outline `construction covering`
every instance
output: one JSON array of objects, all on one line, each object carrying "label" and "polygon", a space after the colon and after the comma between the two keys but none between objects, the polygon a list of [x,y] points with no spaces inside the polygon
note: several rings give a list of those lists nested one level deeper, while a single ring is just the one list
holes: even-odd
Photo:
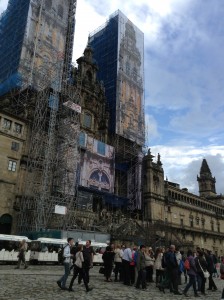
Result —
[{"label": "construction covering", "polygon": [[[64,65],[61,71],[61,77],[63,74],[63,80],[67,80],[69,72],[71,67],[72,51],[74,35],[75,20],[74,13],[68,18],[70,6],[72,5],[75,13],[76,0],[53,0],[10,0],[7,9],[1,17],[0,22],[0,96],[14,89],[24,89],[28,86],[32,86],[35,89],[40,90],[39,87],[43,83],[40,83],[44,77],[55,77],[59,74],[52,74],[54,69],[52,66],[56,64],[59,58],[64,60]],[[58,86],[59,90],[62,87]]]},{"label": "construction covering", "polygon": [[80,166],[80,185],[83,186],[88,187],[102,191],[114,193],[114,149],[113,147],[95,139],[82,132],[80,135],[80,145],[82,148]]},{"label": "construction covering", "polygon": [[30,3],[30,0],[9,0],[7,8],[5,12],[1,15],[0,20],[0,96],[6,93],[14,88],[20,88],[22,84],[22,77],[19,71],[18,71],[22,49],[24,37],[27,21],[28,12]]},{"label": "construction covering", "polygon": [[115,133],[142,146],[144,143],[144,34],[122,13],[118,11],[111,15],[106,24],[90,34],[90,43],[94,51],[93,55],[99,67],[98,78],[104,82],[106,93],[110,108],[111,117],[110,128],[111,132]]}]

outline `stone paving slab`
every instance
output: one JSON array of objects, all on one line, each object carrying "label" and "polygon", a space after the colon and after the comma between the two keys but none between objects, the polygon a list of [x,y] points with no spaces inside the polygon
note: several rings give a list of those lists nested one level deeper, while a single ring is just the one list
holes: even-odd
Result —
[{"label": "stone paving slab", "polygon": [[[87,294],[83,285],[78,285],[76,280],[73,287],[76,292],[63,291],[57,287],[56,281],[63,275],[63,266],[57,266],[44,265],[40,266],[31,266],[27,269],[15,270],[13,265],[0,265],[0,300],[68,300],[73,300],[77,299],[82,300],[138,300],[144,299],[151,300],[160,300],[187,299],[191,300],[195,299],[192,288],[188,293],[192,297],[186,298],[182,295],[173,295],[167,289],[165,295],[156,288],[154,283],[149,284],[146,291],[140,289],[138,290],[134,287],[128,287],[118,282],[104,282],[104,276],[98,273],[99,267],[94,267],[90,273],[90,285],[94,289]],[[203,297],[202,296],[198,299],[216,300],[220,300],[222,289],[224,286],[224,281],[215,278],[215,282],[218,288],[216,292],[207,291],[207,296]],[[181,284],[180,291],[186,286]],[[69,276],[67,284],[71,281],[71,276]]]}]

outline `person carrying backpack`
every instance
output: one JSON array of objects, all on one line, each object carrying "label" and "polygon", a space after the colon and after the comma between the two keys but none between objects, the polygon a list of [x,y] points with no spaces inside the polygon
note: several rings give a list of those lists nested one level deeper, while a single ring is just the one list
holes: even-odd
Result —
[{"label": "person carrying backpack", "polygon": [[184,294],[187,298],[188,296],[187,292],[191,286],[193,286],[194,294],[195,297],[200,297],[197,292],[196,285],[196,278],[197,270],[194,259],[192,250],[188,250],[187,257],[185,261],[185,265],[188,266],[187,261],[189,262],[189,266],[187,271],[189,278],[189,282],[186,286],[183,292],[183,296]]},{"label": "person carrying backpack", "polygon": [[63,290],[67,290],[66,286],[66,282],[68,277],[70,273],[70,260],[72,256],[71,252],[70,254],[70,249],[73,245],[74,243],[74,239],[72,238],[68,238],[67,240],[68,244],[64,247],[63,251],[63,255],[64,261],[63,260],[64,268],[64,275],[57,281],[57,285]]}]

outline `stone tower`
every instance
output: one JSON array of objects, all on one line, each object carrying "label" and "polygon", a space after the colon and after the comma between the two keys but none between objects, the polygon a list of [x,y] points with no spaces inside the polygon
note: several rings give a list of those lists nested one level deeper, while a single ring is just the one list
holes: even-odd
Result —
[{"label": "stone tower", "polygon": [[144,210],[144,216],[146,220],[150,221],[154,220],[154,215],[156,208],[158,202],[163,201],[164,201],[165,196],[164,187],[164,172],[160,158],[160,156],[158,153],[157,162],[153,162],[153,157],[154,157],[151,153],[149,148],[147,155],[143,158],[143,188]]},{"label": "stone tower", "polygon": [[199,187],[199,195],[206,198],[216,196],[216,190],[215,185],[216,181],[215,177],[212,177],[212,174],[208,165],[206,159],[203,159],[200,171],[200,176],[197,176],[197,179]]}]

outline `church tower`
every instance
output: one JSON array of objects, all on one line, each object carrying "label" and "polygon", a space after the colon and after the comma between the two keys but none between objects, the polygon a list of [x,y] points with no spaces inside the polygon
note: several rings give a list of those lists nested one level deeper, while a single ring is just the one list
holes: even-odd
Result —
[{"label": "church tower", "polygon": [[216,196],[216,190],[215,185],[216,181],[215,177],[212,177],[212,174],[208,165],[206,159],[203,159],[200,171],[200,176],[197,176],[197,180],[199,185],[199,195],[202,197],[208,198],[209,197]]},{"label": "church tower", "polygon": [[163,201],[164,201],[165,196],[164,185],[164,172],[160,158],[160,154],[158,154],[156,163],[152,161],[154,157],[151,153],[149,148],[147,155],[143,158],[143,188],[144,210],[144,214],[145,220],[152,221],[155,219],[155,215],[157,208],[157,203]]}]

